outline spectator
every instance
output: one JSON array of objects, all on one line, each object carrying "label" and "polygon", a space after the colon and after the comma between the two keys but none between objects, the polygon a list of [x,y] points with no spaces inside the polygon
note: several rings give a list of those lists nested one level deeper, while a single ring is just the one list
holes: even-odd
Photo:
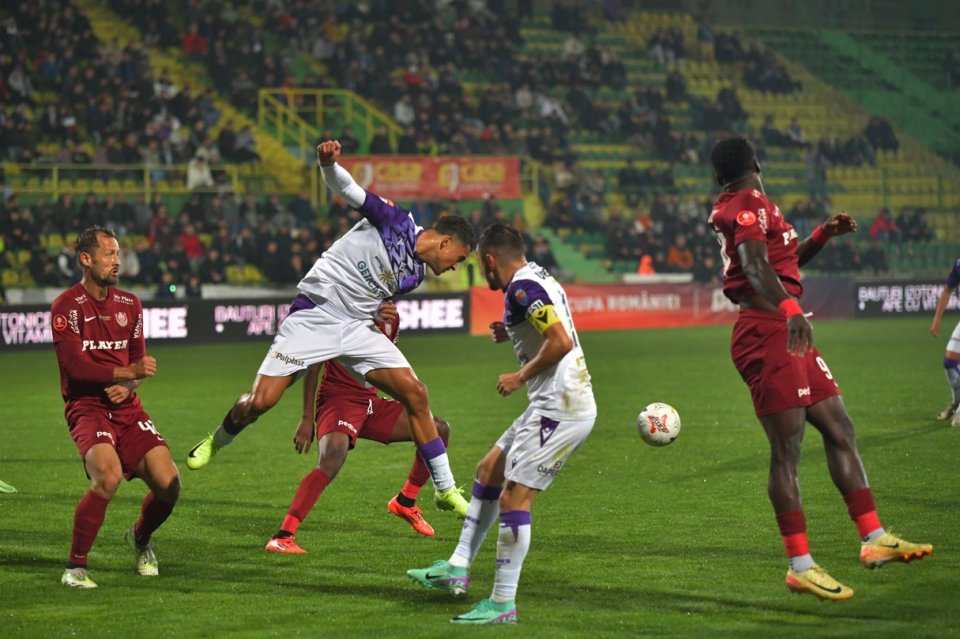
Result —
[{"label": "spectator", "polygon": [[234,149],[234,156],[237,162],[245,163],[246,162],[259,162],[261,158],[256,148],[256,140],[250,125],[244,125],[237,134]]},{"label": "spectator", "polygon": [[386,125],[379,125],[376,130],[375,135],[371,138],[369,146],[369,153],[375,155],[379,154],[388,155],[393,153],[390,143]]},{"label": "spectator", "polygon": [[186,185],[189,190],[201,188],[213,188],[215,185],[213,178],[211,169],[205,151],[201,150],[189,161],[187,169]]},{"label": "spectator", "polygon": [[872,239],[883,241],[898,241],[901,235],[900,231],[892,218],[889,209],[883,208],[878,212],[869,229],[868,234]]}]

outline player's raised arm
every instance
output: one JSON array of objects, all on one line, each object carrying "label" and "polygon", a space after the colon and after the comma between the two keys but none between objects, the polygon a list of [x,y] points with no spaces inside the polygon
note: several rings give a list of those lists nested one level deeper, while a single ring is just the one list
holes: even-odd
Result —
[{"label": "player's raised arm", "polygon": [[357,209],[363,205],[366,199],[367,192],[356,182],[348,171],[337,163],[341,152],[340,142],[327,140],[317,146],[317,155],[322,177],[327,186],[337,195],[343,198],[350,207]]},{"label": "player's raised arm", "polygon": [[857,232],[857,223],[855,219],[845,212],[840,212],[815,228],[805,240],[799,244],[797,251],[798,259],[798,266],[802,267],[814,257],[825,245],[830,238],[849,233]]}]

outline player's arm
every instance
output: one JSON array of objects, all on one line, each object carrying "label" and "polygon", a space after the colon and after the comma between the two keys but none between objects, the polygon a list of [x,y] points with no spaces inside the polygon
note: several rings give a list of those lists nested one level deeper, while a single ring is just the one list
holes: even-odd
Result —
[{"label": "player's arm", "polygon": [[322,366],[322,362],[309,366],[304,376],[303,399],[303,411],[294,436],[294,444],[298,453],[304,453],[308,452],[315,436],[315,410],[319,376]]},{"label": "player's arm", "polygon": [[944,287],[940,295],[930,329],[930,331],[933,337],[937,337],[939,333],[942,316],[945,311],[948,304],[949,300],[953,293],[955,288],[947,284]]},{"label": "player's arm", "polygon": [[339,142],[327,140],[318,145],[317,150],[318,161],[323,179],[332,192],[341,197],[352,208],[359,209],[365,202],[367,193],[353,178],[349,172],[337,163],[340,156],[341,146]]},{"label": "player's arm", "polygon": [[840,212],[815,228],[808,237],[799,244],[797,253],[799,266],[803,266],[813,258],[825,245],[830,238],[857,231],[857,221],[845,212]]},{"label": "player's arm", "polygon": [[527,318],[531,323],[545,338],[537,354],[516,372],[499,375],[497,388],[500,395],[507,396],[519,389],[531,378],[549,369],[559,363],[573,347],[573,341],[557,315],[553,305],[544,305],[530,311]]},{"label": "player's arm", "polygon": [[778,307],[786,315],[788,330],[788,351],[797,355],[802,355],[813,346],[812,326],[803,314],[798,302],[785,290],[775,270],[769,262],[766,243],[758,240],[747,240],[736,246],[744,273],[752,287],[760,297],[772,307]]}]

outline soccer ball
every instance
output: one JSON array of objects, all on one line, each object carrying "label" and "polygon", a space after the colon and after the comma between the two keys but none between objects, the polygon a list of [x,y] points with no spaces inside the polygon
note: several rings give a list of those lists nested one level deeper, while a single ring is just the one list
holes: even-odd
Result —
[{"label": "soccer ball", "polygon": [[670,404],[656,402],[648,405],[642,409],[637,418],[637,425],[638,431],[643,441],[652,446],[660,447],[668,445],[678,437],[681,427],[681,421],[678,412]]}]

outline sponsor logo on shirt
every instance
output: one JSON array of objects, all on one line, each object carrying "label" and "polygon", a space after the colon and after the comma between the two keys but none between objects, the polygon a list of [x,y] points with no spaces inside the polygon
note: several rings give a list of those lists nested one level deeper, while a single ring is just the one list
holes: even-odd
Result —
[{"label": "sponsor logo on shirt", "polygon": [[132,305],[135,303],[133,298],[115,293],[113,294],[114,301],[118,302]]},{"label": "sponsor logo on shirt", "polygon": [[81,304],[87,301],[87,297],[86,294],[82,294],[79,296],[74,298],[77,303]]},{"label": "sponsor logo on shirt", "polygon": [[124,350],[128,348],[128,340],[82,340],[82,351],[93,350]]},{"label": "sponsor logo on shirt", "polygon": [[361,260],[356,264],[361,276],[371,292],[376,296],[380,297],[381,289],[373,275],[370,268],[365,261]]},{"label": "sponsor logo on shirt", "polygon": [[757,218],[756,214],[749,210],[744,209],[737,214],[736,219],[737,223],[743,226],[751,226],[756,222]]},{"label": "sponsor logo on shirt", "polygon": [[79,335],[80,334],[79,321],[79,313],[77,309],[70,309],[68,316],[68,323],[71,329],[74,332]]},{"label": "sponsor logo on shirt", "polygon": [[810,387],[806,387],[802,388],[798,388],[797,390],[799,399],[800,398],[804,397],[808,397],[811,395],[811,391]]},{"label": "sponsor logo on shirt", "polygon": [[96,436],[97,439],[104,438],[108,438],[111,442],[115,442],[114,437],[112,433],[103,431],[97,431]]}]

